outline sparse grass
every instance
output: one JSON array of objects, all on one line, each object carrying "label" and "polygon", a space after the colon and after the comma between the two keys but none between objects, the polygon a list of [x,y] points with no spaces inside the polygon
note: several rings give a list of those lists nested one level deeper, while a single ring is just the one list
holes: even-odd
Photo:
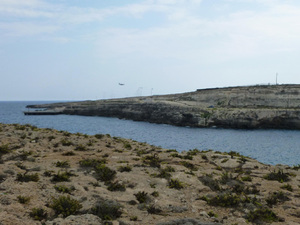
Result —
[{"label": "sparse grass", "polygon": [[15,180],[22,182],[31,182],[29,181],[37,182],[39,180],[39,176],[38,173],[33,174],[29,174],[23,173],[25,174],[18,173],[17,175],[17,179]]},{"label": "sparse grass", "polygon": [[22,204],[26,204],[29,203],[30,199],[30,197],[23,196],[19,195],[18,197],[17,195],[18,202]]},{"label": "sparse grass", "polygon": [[46,210],[42,208],[33,208],[30,213],[29,215],[35,220],[41,221],[45,219],[47,219],[47,217],[48,215]]},{"label": "sparse grass", "polygon": [[118,202],[111,200],[100,200],[100,201],[96,203],[96,204],[91,210],[93,214],[97,216],[103,220],[114,220],[118,218],[122,215],[122,207]]},{"label": "sparse grass", "polygon": [[82,207],[82,206],[77,200],[73,199],[69,196],[60,196],[60,197],[52,199],[52,203],[50,204],[50,208],[51,208],[55,211],[57,215],[61,213],[63,217],[66,217],[70,215],[75,215]]},{"label": "sparse grass", "polygon": [[176,189],[180,190],[178,189],[183,189],[184,187],[183,183],[177,179],[170,179],[168,183],[168,187],[171,188]]}]

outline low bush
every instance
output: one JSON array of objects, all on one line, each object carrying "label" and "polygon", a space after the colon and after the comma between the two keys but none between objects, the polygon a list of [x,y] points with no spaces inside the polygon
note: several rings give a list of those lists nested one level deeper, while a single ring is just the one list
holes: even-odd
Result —
[{"label": "low bush", "polygon": [[73,199],[69,196],[60,196],[60,197],[52,199],[52,203],[50,204],[50,208],[52,208],[55,212],[57,215],[62,214],[63,217],[66,217],[70,215],[75,215],[82,207],[82,206],[77,200]]},{"label": "low bush", "polygon": [[273,180],[281,182],[281,183],[286,182],[290,180],[289,178],[289,174],[285,173],[281,170],[280,170],[276,172],[275,171],[271,172],[263,177],[268,180]]},{"label": "low bush", "polygon": [[107,160],[105,159],[100,159],[102,160],[96,159],[85,159],[80,161],[79,160],[79,165],[82,167],[96,167],[97,165],[106,164],[107,162]]},{"label": "low bush", "polygon": [[128,172],[132,171],[132,167],[128,165],[124,166],[120,166],[118,169],[119,172]]},{"label": "low bush", "polygon": [[282,186],[279,188],[287,190],[291,192],[293,192],[293,189],[291,185],[290,184],[286,184]]},{"label": "low bush", "polygon": [[70,165],[68,161],[58,161],[55,163],[56,167],[65,168],[71,167],[70,166]]},{"label": "low bush", "polygon": [[126,191],[126,189],[125,185],[119,182],[120,181],[114,181],[116,182],[112,182],[108,183],[107,190],[108,188],[108,190],[113,192],[114,191]]},{"label": "low bush", "polygon": [[102,165],[97,165],[95,168],[96,175],[98,179],[105,182],[113,180],[115,177],[117,172],[115,170],[109,169],[111,168],[104,166],[106,165],[100,164]]},{"label": "low bush", "polygon": [[29,203],[30,199],[30,197],[23,196],[19,195],[18,197],[17,195],[18,202],[22,204],[26,204]]},{"label": "low bush", "polygon": [[168,187],[171,188],[176,189],[180,190],[178,189],[183,189],[184,187],[183,183],[177,179],[170,179],[168,183]]},{"label": "low bush", "polygon": [[271,207],[276,204],[280,202],[283,202],[289,200],[289,199],[286,194],[281,191],[279,192],[274,192],[269,195],[266,199],[267,204],[270,208]]},{"label": "low bush", "polygon": [[161,164],[161,160],[160,160],[158,155],[156,154],[152,155],[150,155],[149,157],[149,155],[144,157],[143,160],[144,163],[152,167],[155,167],[160,168]]},{"label": "low bush", "polygon": [[118,202],[111,200],[101,200],[96,203],[96,204],[91,210],[93,214],[99,217],[103,220],[114,220],[118,218],[122,215],[122,207]]},{"label": "low bush", "polygon": [[140,203],[145,203],[150,201],[150,199],[147,192],[141,191],[143,192],[139,191],[138,193],[134,194],[136,198],[136,200]]},{"label": "low bush", "polygon": [[70,181],[70,176],[74,175],[73,174],[69,172],[65,171],[67,172],[64,172],[58,171],[58,173],[53,175],[51,181],[54,182],[61,182]]},{"label": "low bush", "polygon": [[260,208],[253,211],[251,211],[247,214],[246,219],[250,222],[257,223],[261,224],[261,222],[265,222],[270,223],[279,221],[279,219],[277,215],[271,210],[267,208]]},{"label": "low bush", "polygon": [[46,219],[47,219],[48,213],[47,215],[47,211],[42,208],[33,208],[30,213],[29,215],[35,220],[39,220],[40,221]]},{"label": "low bush", "polygon": [[18,173],[17,175],[17,179],[15,180],[22,182],[31,182],[29,181],[37,182],[39,180],[39,176],[38,173],[33,174],[29,174],[23,173],[25,174]]},{"label": "low bush", "polygon": [[72,191],[74,191],[74,187],[70,188],[64,185],[55,185],[54,187],[56,191],[57,191],[61,193],[71,194]]}]

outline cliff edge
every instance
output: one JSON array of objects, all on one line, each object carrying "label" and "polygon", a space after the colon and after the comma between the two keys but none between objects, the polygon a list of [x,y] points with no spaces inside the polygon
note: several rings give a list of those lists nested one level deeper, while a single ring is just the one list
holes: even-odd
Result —
[{"label": "cliff edge", "polygon": [[243,128],[250,129],[265,128],[284,129],[300,129],[300,85],[291,84],[289,85],[272,85],[231,87],[223,88],[199,89],[193,92],[178,94],[165,95],[104,100],[75,102],[40,105],[29,105],[28,108],[45,108],[48,110],[53,110],[60,111],[64,114],[75,115],[115,117],[139,121],[145,121],[154,123],[169,124],[179,126],[204,127]]}]

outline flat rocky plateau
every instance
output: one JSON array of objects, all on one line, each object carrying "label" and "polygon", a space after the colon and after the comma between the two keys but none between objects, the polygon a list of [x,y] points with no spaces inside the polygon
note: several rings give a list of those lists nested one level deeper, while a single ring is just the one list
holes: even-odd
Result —
[{"label": "flat rocky plateau", "polygon": [[72,115],[99,116],[115,117],[139,121],[145,121],[153,123],[168,124],[179,126],[202,127],[217,127],[232,128],[255,129],[263,128],[264,129],[300,129],[300,85],[293,84],[289,85],[274,85],[234,87],[222,88],[200,89],[194,92],[191,92],[179,94],[151,96],[91,101],[71,102],[60,103],[41,105],[31,105],[27,108],[47,108],[43,113],[55,112]]},{"label": "flat rocky plateau", "polygon": [[134,141],[102,134],[90,136],[78,133],[74,134],[50,129],[41,129],[30,125],[0,124],[0,225],[25,225],[44,224],[48,225],[103,224],[124,224],[190,225],[219,224],[237,225],[250,224],[300,224],[300,176],[299,165],[291,167],[283,165],[266,165],[247,157],[242,156],[235,152],[226,153],[211,151],[191,150],[181,153]]}]

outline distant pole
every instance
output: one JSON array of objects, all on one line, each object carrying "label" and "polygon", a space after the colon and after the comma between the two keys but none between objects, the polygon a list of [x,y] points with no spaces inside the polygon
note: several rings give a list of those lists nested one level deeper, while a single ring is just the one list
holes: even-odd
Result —
[{"label": "distant pole", "polygon": [[278,77],[278,73],[276,73],[276,85],[278,85],[277,81]]}]

